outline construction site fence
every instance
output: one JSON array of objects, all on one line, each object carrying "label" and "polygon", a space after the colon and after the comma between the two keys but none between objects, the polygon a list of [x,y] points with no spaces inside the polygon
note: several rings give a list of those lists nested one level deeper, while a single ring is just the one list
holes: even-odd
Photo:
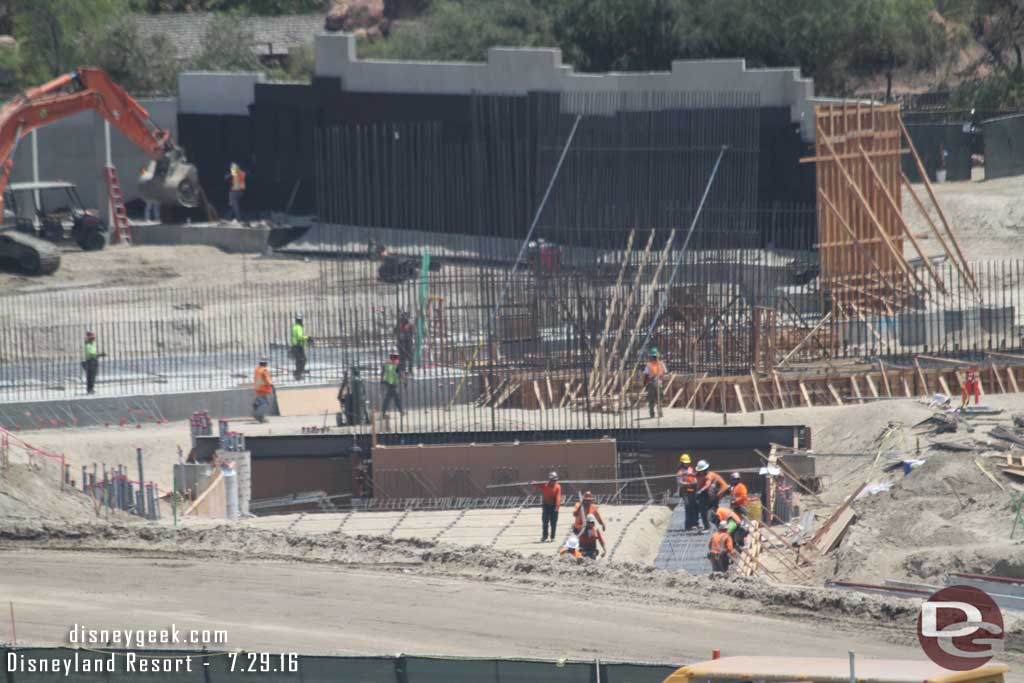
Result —
[{"label": "construction site fence", "polygon": [[[319,656],[289,653],[209,652],[173,650],[102,650],[59,648],[25,648],[8,646],[0,647],[0,654],[7,665],[6,682],[11,683],[64,680],[64,669],[54,673],[38,673],[39,664],[70,663],[72,680],[122,681],[126,683],[142,680],[171,683],[214,683],[231,680],[261,680],[281,682],[332,683],[339,681],[357,681],[361,683],[435,683],[439,682],[494,683],[660,683],[679,667],[672,665],[601,661],[475,658],[419,656],[345,657]],[[86,666],[100,673],[84,674]],[[37,667],[37,672],[25,671],[31,664]],[[127,670],[131,656],[133,671]]]}]

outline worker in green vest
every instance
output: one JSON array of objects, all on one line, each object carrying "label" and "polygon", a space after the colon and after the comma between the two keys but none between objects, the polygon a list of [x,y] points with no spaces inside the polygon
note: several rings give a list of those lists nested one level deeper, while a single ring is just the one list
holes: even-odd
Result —
[{"label": "worker in green vest", "polygon": [[400,357],[397,350],[394,350],[390,353],[388,362],[384,364],[381,374],[381,386],[383,393],[382,406],[381,408],[382,416],[386,419],[389,406],[394,403],[400,414],[404,414],[399,391],[400,378],[399,371]]},{"label": "worker in green vest", "polygon": [[87,331],[85,335],[84,350],[84,359],[82,364],[86,377],[86,384],[87,394],[93,394],[98,370],[98,359],[107,354],[98,352],[95,332]]},{"label": "worker in green vest", "polygon": [[[346,374],[338,395],[338,399],[343,411],[344,423],[350,426],[365,424],[369,424],[365,400],[366,395],[365,386],[358,367],[353,366],[350,373]],[[342,423],[339,418],[338,427]]]},{"label": "worker in green vest", "polygon": [[291,354],[295,362],[294,379],[301,380],[304,373],[307,361],[306,348],[312,343],[313,339],[305,334],[303,322],[303,315],[300,313],[296,315],[295,320],[291,328]]}]

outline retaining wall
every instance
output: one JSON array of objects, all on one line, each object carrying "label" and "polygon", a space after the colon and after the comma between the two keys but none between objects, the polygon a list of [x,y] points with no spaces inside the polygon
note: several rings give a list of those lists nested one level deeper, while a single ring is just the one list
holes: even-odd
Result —
[{"label": "retaining wall", "polygon": [[133,243],[137,245],[203,245],[216,247],[230,253],[261,253],[266,249],[270,232],[268,227],[249,227],[218,224],[161,224],[157,225],[139,225],[131,227]]}]

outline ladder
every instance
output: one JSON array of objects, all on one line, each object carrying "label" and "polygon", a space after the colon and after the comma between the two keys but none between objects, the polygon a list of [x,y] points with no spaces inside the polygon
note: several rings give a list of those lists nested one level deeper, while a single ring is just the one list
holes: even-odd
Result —
[{"label": "ladder", "polygon": [[108,189],[108,196],[111,220],[115,228],[118,241],[128,246],[132,245],[130,226],[125,207],[121,186],[115,166],[105,166],[105,173]]}]

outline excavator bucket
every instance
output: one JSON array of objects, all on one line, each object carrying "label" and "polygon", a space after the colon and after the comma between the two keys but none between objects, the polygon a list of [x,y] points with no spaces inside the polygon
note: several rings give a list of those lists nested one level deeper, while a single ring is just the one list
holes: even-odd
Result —
[{"label": "excavator bucket", "polygon": [[144,200],[157,202],[163,204],[178,204],[185,207],[199,207],[201,197],[197,168],[183,160],[169,156],[163,159],[151,162],[140,177],[137,187],[140,195]]}]

